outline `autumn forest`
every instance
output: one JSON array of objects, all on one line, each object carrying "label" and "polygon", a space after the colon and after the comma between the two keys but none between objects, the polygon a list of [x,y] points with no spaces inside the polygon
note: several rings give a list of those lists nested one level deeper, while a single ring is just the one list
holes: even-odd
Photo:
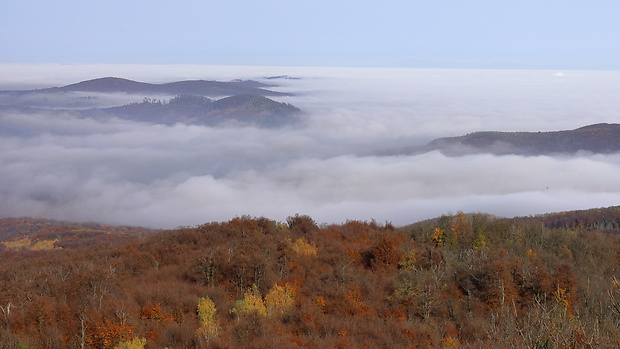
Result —
[{"label": "autumn forest", "polygon": [[317,224],[309,215],[291,215],[285,222],[242,216],[230,220],[164,231],[104,226],[81,226],[48,221],[5,219],[1,225],[4,232],[11,231],[0,245],[0,348],[442,348],[611,348],[620,346],[620,281],[616,270],[620,259],[620,207],[507,219],[481,214],[456,213],[398,228],[388,223],[353,221],[335,225]]}]

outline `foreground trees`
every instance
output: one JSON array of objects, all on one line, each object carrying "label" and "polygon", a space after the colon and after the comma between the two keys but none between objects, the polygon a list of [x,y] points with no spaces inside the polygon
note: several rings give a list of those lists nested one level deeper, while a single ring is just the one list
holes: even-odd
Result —
[{"label": "foreground trees", "polygon": [[571,223],[571,228],[561,227],[550,228],[539,219],[502,219],[461,213],[402,228],[370,222],[351,221],[343,224],[318,226],[310,217],[297,215],[281,223],[262,218],[238,217],[230,221],[180,229],[88,247],[40,250],[6,249],[0,252],[0,348],[231,348],[235,347],[276,348],[317,347],[444,348],[591,348],[620,346],[620,288],[617,272],[620,248],[618,236]]}]

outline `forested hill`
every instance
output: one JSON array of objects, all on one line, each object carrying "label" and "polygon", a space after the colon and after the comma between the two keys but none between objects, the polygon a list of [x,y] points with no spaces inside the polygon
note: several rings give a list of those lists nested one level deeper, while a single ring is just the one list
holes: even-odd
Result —
[{"label": "forested hill", "polygon": [[401,228],[374,222],[349,221],[343,224],[318,225],[311,217],[296,215],[281,223],[264,218],[243,217],[92,245],[59,248],[54,241],[36,250],[32,245],[0,244],[0,348],[361,348],[614,348],[620,343],[620,286],[618,266],[620,239],[616,231],[620,215],[619,207],[519,218],[499,218],[481,214],[453,214]]},{"label": "forested hill", "polygon": [[448,155],[461,155],[477,153],[488,153],[500,155],[510,154],[525,155],[540,155],[573,154],[582,151],[596,153],[612,153],[620,151],[620,124],[601,123],[587,126],[572,130],[548,132],[498,132],[494,131],[476,132],[463,136],[442,138],[437,139],[422,147],[414,147],[408,148],[403,152],[414,153],[438,150]]},{"label": "forested hill", "polygon": [[116,118],[126,120],[171,125],[178,123],[212,126],[221,125],[231,125],[269,127],[279,127],[296,124],[300,121],[301,110],[288,103],[274,101],[264,96],[291,96],[287,93],[273,91],[266,89],[273,86],[254,81],[238,80],[224,82],[199,80],[174,82],[163,84],[151,84],[119,78],[100,78],[60,87],[33,90],[15,91],[0,91],[0,116],[15,114],[32,114],[43,115],[47,118],[72,116],[101,119]]},{"label": "forested hill", "polygon": [[0,242],[4,242],[4,247],[16,249],[31,249],[62,248],[90,246],[112,241],[116,242],[130,238],[143,237],[159,231],[160,230],[139,227],[123,226],[116,226],[96,223],[52,220],[48,219],[38,219],[26,217],[6,218],[0,219]]},{"label": "forested hill", "polygon": [[180,123],[206,125],[211,126],[234,122],[247,125],[253,125],[263,127],[277,127],[299,123],[301,110],[291,104],[277,102],[260,95],[243,94],[223,98],[215,100],[205,97],[193,95],[178,95],[167,103],[154,99],[145,99],[141,102],[115,107],[100,109],[91,109],[80,111],[80,115],[91,117],[115,117],[127,120],[164,124],[171,124]]},{"label": "forested hill", "polygon": [[[583,233],[590,232],[594,232],[620,236],[620,206],[613,206],[611,207],[548,213],[539,215],[509,218],[501,218],[489,216],[488,219],[494,219],[506,222],[518,222],[530,224],[538,224],[552,230],[557,229]],[[445,216],[435,218],[415,223],[405,227],[405,229],[431,225],[442,224],[439,222],[447,217]]]},{"label": "forested hill", "polygon": [[531,222],[538,222],[550,229],[563,229],[570,230],[574,232],[601,232],[611,234],[620,235],[620,206],[612,207],[552,213],[536,216],[515,218],[515,220],[521,220]]}]

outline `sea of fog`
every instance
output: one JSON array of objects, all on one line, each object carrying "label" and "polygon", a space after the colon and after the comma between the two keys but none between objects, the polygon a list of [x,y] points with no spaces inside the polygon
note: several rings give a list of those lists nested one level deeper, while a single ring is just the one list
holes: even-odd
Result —
[{"label": "sea of fog", "polygon": [[[350,219],[386,221],[401,225],[453,212],[482,212],[509,217],[620,204],[620,154],[603,155],[581,154],[563,157],[471,155],[452,158],[437,152],[415,155],[379,156],[383,151],[424,144],[437,137],[454,136],[482,130],[515,131],[544,131],[574,129],[591,123],[620,123],[620,71],[553,71],[326,68],[171,65],[28,65],[4,64],[0,66],[0,89],[26,89],[59,86],[95,78],[113,76],[154,83],[193,79],[219,80],[250,79],[277,85],[272,89],[295,94],[272,99],[293,104],[305,112],[302,125],[279,129],[244,127],[167,126],[116,120],[77,119],[70,116],[13,113],[0,115],[0,217],[26,216],[167,228],[227,220],[239,215],[262,216],[279,221],[297,213],[311,215],[318,223],[340,223]],[[101,100],[123,104],[135,98],[140,102],[144,96],[109,95]],[[284,75],[291,78],[266,79]]]}]

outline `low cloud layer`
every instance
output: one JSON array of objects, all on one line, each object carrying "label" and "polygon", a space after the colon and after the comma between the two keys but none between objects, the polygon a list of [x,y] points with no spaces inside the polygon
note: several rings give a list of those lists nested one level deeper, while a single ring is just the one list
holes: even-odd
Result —
[{"label": "low cloud layer", "polygon": [[[214,128],[179,124],[168,126],[113,120],[77,119],[69,115],[20,113],[3,114],[0,120],[0,216],[46,217],[166,228],[228,219],[245,214],[281,220],[296,213],[308,214],[320,222],[340,222],[350,219],[389,221],[399,225],[448,213],[476,211],[508,216],[616,205],[620,202],[620,155],[582,155],[558,157],[534,157],[475,155],[448,157],[436,152],[407,156],[376,156],[383,150],[422,144],[439,137],[459,135],[481,130],[527,131],[571,129],[593,123],[620,121],[620,75],[615,72],[501,71],[374,69],[331,69],[276,67],[170,67],[166,70],[146,66],[133,70],[123,66],[93,66],[72,70],[68,67],[47,66],[46,83],[59,85],[102,76],[120,76],[148,82],[162,82],[183,79],[255,79],[284,74],[302,79],[296,80],[264,80],[279,84],[275,89],[296,94],[277,100],[294,104],[307,112],[303,126],[272,130],[247,127]],[[0,85],[19,87],[20,77],[27,86],[45,86],[46,80],[38,80],[26,69],[15,69]]]}]

